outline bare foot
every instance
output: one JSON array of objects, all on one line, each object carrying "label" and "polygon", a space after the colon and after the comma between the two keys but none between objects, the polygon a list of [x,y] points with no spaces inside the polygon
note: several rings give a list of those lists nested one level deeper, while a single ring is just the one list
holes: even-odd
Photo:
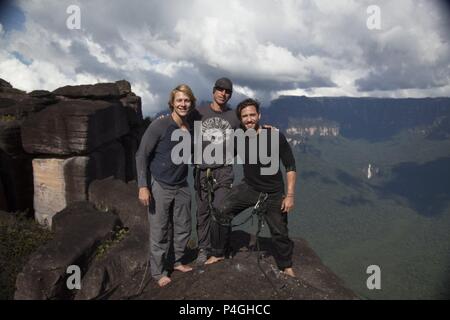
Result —
[{"label": "bare foot", "polygon": [[175,266],[174,269],[175,270],[180,271],[184,273],[184,272],[188,272],[193,270],[193,268],[189,266],[180,264],[180,265]]},{"label": "bare foot", "polygon": [[284,274],[295,278],[296,276],[292,268],[285,268],[283,271]]},{"label": "bare foot", "polygon": [[166,276],[164,276],[157,281],[157,282],[160,287],[163,287],[167,285],[171,282],[171,279],[168,277]]},{"label": "bare foot", "polygon": [[224,257],[219,257],[211,256],[205,263],[205,265],[213,264],[218,262],[224,259]]}]

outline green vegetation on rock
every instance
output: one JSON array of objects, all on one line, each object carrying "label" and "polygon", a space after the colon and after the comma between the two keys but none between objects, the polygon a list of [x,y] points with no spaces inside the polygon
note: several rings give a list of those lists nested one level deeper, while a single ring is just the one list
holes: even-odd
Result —
[{"label": "green vegetation on rock", "polygon": [[15,282],[18,274],[27,262],[29,256],[39,247],[51,239],[52,235],[50,231],[44,229],[36,223],[33,219],[27,218],[25,213],[16,214],[10,213],[0,212],[0,300],[13,299],[15,288]]},{"label": "green vegetation on rock", "polygon": [[115,245],[116,245],[122,241],[125,237],[129,231],[128,228],[124,227],[116,227],[116,228],[113,235],[112,234],[112,238],[105,241],[100,245],[97,248],[95,255],[96,258],[101,258]]}]

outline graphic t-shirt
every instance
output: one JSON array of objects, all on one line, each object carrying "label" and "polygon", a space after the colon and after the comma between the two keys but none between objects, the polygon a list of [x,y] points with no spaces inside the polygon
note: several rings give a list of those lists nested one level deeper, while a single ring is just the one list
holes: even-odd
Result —
[{"label": "graphic t-shirt", "polygon": [[[240,127],[240,122],[234,110],[227,106],[222,112],[214,111],[208,103],[197,108],[192,112],[191,119],[194,121],[201,121],[201,134],[203,138],[201,145],[201,159],[194,157],[194,162],[200,164],[200,168],[214,168],[222,166],[226,164],[231,164],[233,156],[227,158],[227,153],[233,155],[235,149],[227,150],[227,139],[232,139],[233,137],[232,132],[226,130],[235,130]],[[223,157],[216,157],[215,149],[222,149]],[[213,162],[207,160],[204,155],[211,155]],[[198,141],[193,142],[198,147]]]}]

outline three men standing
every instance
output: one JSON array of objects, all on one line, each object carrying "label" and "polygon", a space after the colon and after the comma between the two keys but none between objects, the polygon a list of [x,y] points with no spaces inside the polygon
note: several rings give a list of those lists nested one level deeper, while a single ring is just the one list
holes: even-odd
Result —
[{"label": "three men standing", "polygon": [[[152,122],[145,132],[136,157],[140,203],[149,206],[151,269],[152,276],[161,287],[171,283],[167,273],[172,264],[175,271],[190,272],[192,268],[181,263],[191,233],[190,194],[187,183],[188,163],[174,164],[171,158],[171,151],[179,141],[172,141],[171,136],[174,131],[179,129],[189,131],[192,135],[194,121],[201,121],[202,147],[202,155],[206,149],[223,150],[220,157],[213,156],[217,161],[209,162],[204,159],[195,159],[196,164],[194,174],[197,208],[197,229],[199,253],[197,259],[197,264],[209,264],[217,262],[224,258],[231,230],[229,226],[221,225],[212,219],[211,208],[216,208],[221,216],[231,219],[243,210],[256,204],[261,193],[268,193],[266,220],[270,228],[276,251],[275,259],[279,268],[288,275],[295,276],[292,267],[292,257],[293,243],[288,237],[287,220],[286,214],[293,208],[296,176],[295,162],[289,145],[283,134],[275,134],[280,152],[278,156],[286,168],[287,176],[287,191],[285,195],[282,175],[279,167],[275,174],[267,175],[261,174],[262,164],[259,158],[256,164],[250,163],[245,158],[243,183],[233,188],[234,173],[227,148],[230,139],[229,130],[236,130],[242,126],[245,130],[255,129],[255,141],[259,142],[261,130],[266,130],[259,126],[260,114],[259,103],[251,99],[246,99],[238,105],[236,112],[227,105],[232,95],[233,89],[232,82],[227,78],[220,78],[215,83],[213,90],[213,100],[211,104],[195,108],[196,99],[188,85],[180,85],[171,92],[169,104],[172,114],[168,117],[159,118]],[[172,240],[174,248],[174,260],[169,255],[169,250]],[[173,226],[173,239],[169,239],[171,222]],[[208,181],[213,181],[212,190],[207,188]],[[270,153],[271,140],[266,144]],[[247,157],[250,150],[246,144]]]}]

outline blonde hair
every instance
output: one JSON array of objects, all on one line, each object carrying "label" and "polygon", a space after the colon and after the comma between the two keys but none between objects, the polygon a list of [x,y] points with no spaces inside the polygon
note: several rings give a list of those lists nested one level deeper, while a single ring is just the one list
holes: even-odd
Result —
[{"label": "blonde hair", "polygon": [[171,111],[173,111],[173,103],[175,96],[176,92],[181,92],[185,94],[190,98],[191,102],[191,106],[190,110],[194,109],[196,106],[196,99],[191,89],[188,85],[184,84],[180,84],[182,85],[179,85],[171,91],[169,98],[168,104]]}]

